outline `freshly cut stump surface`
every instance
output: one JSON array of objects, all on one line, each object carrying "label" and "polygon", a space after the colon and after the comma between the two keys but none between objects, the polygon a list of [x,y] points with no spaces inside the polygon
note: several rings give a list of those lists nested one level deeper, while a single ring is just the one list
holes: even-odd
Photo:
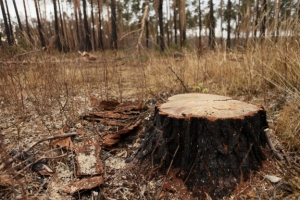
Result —
[{"label": "freshly cut stump surface", "polygon": [[207,192],[212,198],[221,198],[230,194],[237,185],[243,180],[247,180],[251,170],[259,170],[265,157],[261,147],[266,146],[266,141],[264,129],[268,127],[266,119],[266,113],[263,107],[235,100],[229,97],[207,94],[189,93],[191,94],[181,94],[170,97],[166,103],[156,106],[155,111],[155,118],[152,126],[149,127],[146,132],[147,137],[145,141],[142,145],[138,153],[138,159],[143,160],[148,159],[154,165],[148,170],[159,168],[165,173],[169,167],[181,169],[177,176],[182,179],[195,196],[200,197],[204,197]]}]

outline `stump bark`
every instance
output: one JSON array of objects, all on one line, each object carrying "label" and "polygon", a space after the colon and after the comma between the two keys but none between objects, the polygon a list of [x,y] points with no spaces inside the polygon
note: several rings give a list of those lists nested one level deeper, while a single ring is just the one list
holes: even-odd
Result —
[{"label": "stump bark", "polygon": [[266,139],[264,129],[268,127],[266,119],[266,113],[263,107],[250,104],[232,99],[228,97],[208,94],[190,93],[192,94],[181,94],[170,97],[166,103],[156,106],[155,111],[155,118],[152,126],[147,129],[146,134],[147,137],[138,152],[137,157],[140,161],[148,160],[153,165],[149,168],[159,168],[165,173],[169,167],[180,169],[180,173],[177,174],[185,183],[195,196],[200,197],[206,193],[210,194],[212,198],[221,198],[230,194],[241,180],[247,180],[251,170],[259,170],[265,157],[262,148],[266,143]]}]

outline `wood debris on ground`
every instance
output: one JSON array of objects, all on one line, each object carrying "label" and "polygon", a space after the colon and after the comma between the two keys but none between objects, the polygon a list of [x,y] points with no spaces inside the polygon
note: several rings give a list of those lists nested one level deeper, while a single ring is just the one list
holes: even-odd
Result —
[{"label": "wood debris on ground", "polygon": [[[44,135],[32,140],[22,148],[15,150],[13,154],[1,154],[0,171],[0,195],[5,199],[28,199],[32,198],[41,199],[45,197],[53,199],[130,199],[134,200],[141,199],[172,199],[176,200],[183,199],[191,200],[195,199],[187,188],[184,181],[178,177],[180,171],[171,168],[168,174],[159,173],[153,169],[153,173],[149,172],[149,177],[145,177],[142,173],[138,173],[132,168],[142,168],[132,158],[140,144],[147,138],[145,122],[150,122],[148,118],[153,115],[153,110],[144,112],[143,102],[134,101],[134,102],[101,101],[94,96],[89,97],[93,110],[83,113],[78,121],[71,125],[61,125],[53,131],[54,135]],[[260,173],[251,172],[251,181],[238,183],[234,192],[224,199],[267,199],[271,196],[277,199],[297,199],[300,195],[300,158],[287,151],[284,156],[289,158],[289,166],[284,160],[278,161],[273,158],[271,149],[266,149],[267,158]],[[281,151],[276,142],[274,148],[280,153]],[[0,136],[0,145],[3,146],[4,138]],[[208,194],[206,199],[212,199]],[[14,194],[8,191],[14,191]],[[275,179],[275,177],[283,179]]]},{"label": "wood debris on ground", "polygon": [[102,162],[100,158],[100,153],[101,149],[100,144],[95,138],[88,138],[83,141],[77,144],[74,149],[75,150],[76,168],[76,175],[79,176],[90,175],[88,176],[102,174],[103,172]]},{"label": "wood debris on ground", "polygon": [[73,182],[69,184],[63,188],[63,191],[67,193],[74,194],[74,193],[82,190],[86,190],[91,189],[104,184],[104,180],[102,176],[97,176],[95,177],[85,178],[78,181]]},{"label": "wood debris on ground", "polygon": [[98,58],[97,57],[89,53],[84,51],[85,52],[78,51],[78,53],[82,56],[85,61],[94,61]]},{"label": "wood debris on ground", "polygon": [[102,147],[111,147],[119,142],[121,135],[127,134],[134,129],[140,125],[141,121],[139,118],[143,106],[143,102],[141,101],[134,102],[128,101],[121,103],[114,100],[110,101],[99,101],[94,97],[90,95],[89,99],[91,103],[97,111],[92,111],[85,113],[81,116],[83,120],[99,122],[100,124],[98,129],[99,135],[103,138]]},{"label": "wood debris on ground", "polygon": [[[58,146],[62,148],[66,148],[68,150],[73,150],[74,147],[73,142],[72,142],[70,137],[65,137],[67,138],[61,138],[53,140],[52,140],[51,144],[54,148]],[[64,127],[56,132],[58,133],[56,134],[61,135],[69,131],[70,127],[68,125],[64,125]]]}]

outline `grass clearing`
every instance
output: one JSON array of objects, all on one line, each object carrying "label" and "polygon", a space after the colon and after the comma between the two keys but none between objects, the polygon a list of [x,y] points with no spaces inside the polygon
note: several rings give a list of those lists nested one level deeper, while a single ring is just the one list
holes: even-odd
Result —
[{"label": "grass clearing", "polygon": [[211,51],[203,51],[199,57],[196,51],[186,51],[184,57],[174,59],[172,51],[163,54],[153,51],[145,51],[141,53],[134,51],[116,51],[95,52],[94,54],[98,59],[94,62],[87,62],[81,59],[78,54],[73,53],[67,54],[49,54],[40,52],[30,53],[18,59],[6,53],[0,63],[0,107],[1,113],[0,130],[9,140],[7,144],[2,143],[1,148],[6,151],[14,147],[23,148],[19,145],[29,137],[37,137],[41,134],[52,135],[65,124],[76,124],[79,120],[79,115],[91,107],[88,99],[91,95],[103,100],[109,100],[114,99],[119,101],[134,100],[142,100],[146,102],[150,99],[164,100],[174,94],[186,92],[185,88],[190,92],[205,92],[228,96],[251,103],[263,105],[267,111],[270,127],[276,131],[276,136],[288,153],[298,151],[300,144],[300,110],[299,103],[300,91],[299,87],[300,69],[299,51],[298,43],[288,43],[282,40],[275,44],[267,39],[262,46],[249,46],[244,51],[234,52],[226,52],[221,50]]}]

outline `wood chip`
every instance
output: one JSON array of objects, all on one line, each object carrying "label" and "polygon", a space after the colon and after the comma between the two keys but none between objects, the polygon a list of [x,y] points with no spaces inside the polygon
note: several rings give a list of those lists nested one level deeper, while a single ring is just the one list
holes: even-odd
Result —
[{"label": "wood chip", "polygon": [[98,186],[104,184],[104,180],[102,176],[96,176],[98,177],[85,178],[79,181],[73,182],[69,184],[63,188],[63,191],[70,194],[73,194],[79,191],[84,190],[88,190]]},{"label": "wood chip", "polygon": [[95,175],[102,174],[103,172],[102,162],[100,159],[100,152],[101,150],[100,143],[93,138],[89,138],[87,139],[86,139],[82,142],[77,144],[74,149],[76,154],[75,158],[77,163],[77,171],[76,169],[77,176],[90,175]]}]

